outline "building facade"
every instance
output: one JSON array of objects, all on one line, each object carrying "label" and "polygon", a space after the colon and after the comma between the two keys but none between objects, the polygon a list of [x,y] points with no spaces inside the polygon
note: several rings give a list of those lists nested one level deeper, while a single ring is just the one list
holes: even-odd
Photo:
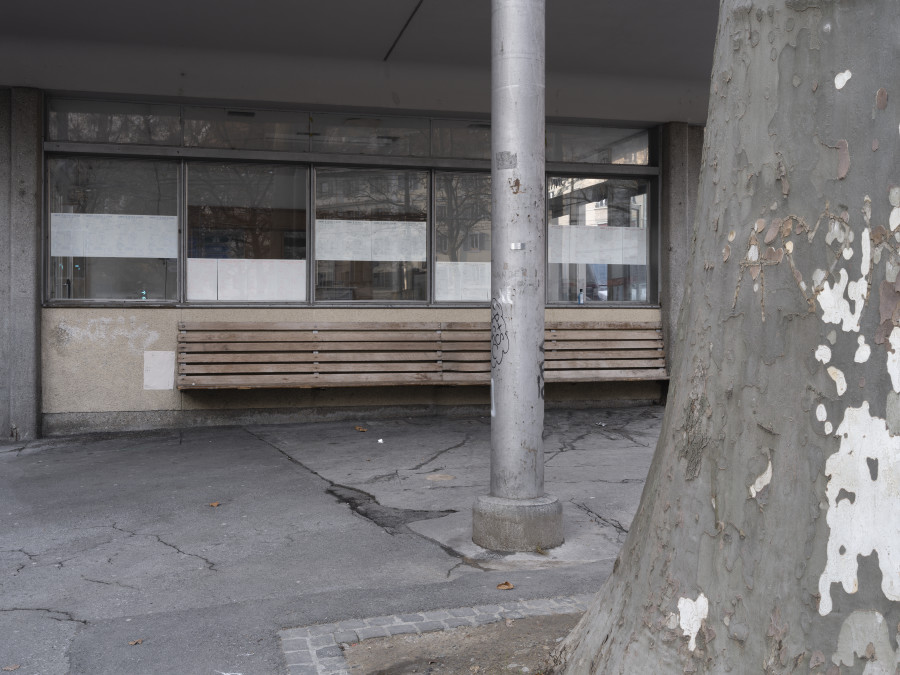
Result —
[{"label": "building facade", "polygon": [[[257,420],[323,419],[391,409],[395,414],[487,405],[486,387],[413,387],[181,391],[175,387],[175,349],[179,321],[341,322],[488,321],[490,314],[491,213],[489,3],[369,2],[358,0],[260,8],[247,15],[208,2],[158,3],[144,14],[95,0],[77,9],[53,2],[54,13],[17,7],[0,40],[0,266],[0,431],[12,441],[62,433]],[[670,333],[681,294],[679,270],[687,250],[698,176],[716,7],[706,2],[679,14],[658,1],[618,10],[577,1],[564,8],[550,7],[547,19],[546,317],[551,321],[661,321]],[[548,385],[547,405],[662,399],[665,382]],[[665,23],[683,27],[678,39],[663,39]]]}]

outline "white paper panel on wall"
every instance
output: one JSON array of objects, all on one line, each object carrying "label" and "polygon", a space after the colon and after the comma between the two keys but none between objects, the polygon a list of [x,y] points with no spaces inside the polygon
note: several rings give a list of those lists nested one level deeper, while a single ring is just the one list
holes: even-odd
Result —
[{"label": "white paper panel on wall", "polygon": [[51,237],[51,257],[109,257],[132,258],[178,258],[178,221],[177,216],[101,214],[52,213],[50,217]]}]

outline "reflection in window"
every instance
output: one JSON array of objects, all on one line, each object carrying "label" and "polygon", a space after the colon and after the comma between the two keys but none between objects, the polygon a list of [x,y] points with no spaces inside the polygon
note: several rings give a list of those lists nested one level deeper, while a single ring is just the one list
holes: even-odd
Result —
[{"label": "reflection in window", "polygon": [[491,137],[491,130],[489,121],[453,120],[432,120],[432,154],[436,157],[482,159],[490,159]]},{"label": "reflection in window", "polygon": [[548,183],[549,224],[548,231],[548,299],[552,302],[577,302],[582,291],[586,303],[609,301],[647,301],[648,249],[648,184],[647,180],[549,177]]},{"label": "reflection in window", "polygon": [[232,163],[193,163],[188,166],[188,232],[187,299],[197,301],[306,301],[306,168]]},{"label": "reflection in window", "polygon": [[82,158],[48,159],[50,250],[50,298],[61,299],[171,300],[176,298],[178,242],[177,193],[177,164],[165,161]]},{"label": "reflection in window", "polygon": [[435,227],[436,235],[435,276],[435,301],[489,301],[491,286],[491,174],[439,172],[435,176]]},{"label": "reflection in window", "polygon": [[425,157],[429,155],[429,120],[425,118],[401,118],[327,114],[322,113],[310,115],[311,148],[313,152],[344,153],[371,155]]},{"label": "reflection in window", "polygon": [[49,99],[47,122],[47,140],[66,142],[160,145],[181,145],[182,139],[180,107],[171,105],[142,104],[68,99]]},{"label": "reflection in window", "polygon": [[301,152],[309,151],[309,118],[306,113],[200,107],[185,107],[185,145],[189,147],[236,149],[250,149]]},{"label": "reflection in window", "polygon": [[390,301],[427,299],[427,223],[428,173],[424,171],[364,169],[319,169],[316,173],[315,252],[316,264],[316,298],[320,300],[371,300]]},{"label": "reflection in window", "polygon": [[614,128],[548,124],[546,130],[546,158],[548,162],[592,163],[598,164],[649,165],[649,133],[644,129]]}]

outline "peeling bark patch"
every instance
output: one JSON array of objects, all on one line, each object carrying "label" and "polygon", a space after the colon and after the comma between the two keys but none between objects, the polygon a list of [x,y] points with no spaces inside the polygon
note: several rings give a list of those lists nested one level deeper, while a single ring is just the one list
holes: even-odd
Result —
[{"label": "peeling bark patch", "polygon": [[690,651],[696,650],[696,637],[699,632],[703,622],[708,617],[708,598],[701,592],[696,601],[686,597],[680,598],[678,602],[679,619],[679,623],[684,635],[690,638],[688,647]]},{"label": "peeling bark patch", "polygon": [[750,496],[755,499],[761,491],[770,484],[773,473],[773,468],[771,458],[769,459],[765,470],[749,488]]},{"label": "peeling bark patch", "polygon": [[882,615],[876,611],[854,611],[842,624],[835,653],[832,657],[832,662],[837,666],[843,665],[854,666],[855,656],[868,661],[864,671],[865,675],[874,675],[892,673],[900,660],[891,645],[887,623]]},{"label": "peeling bark patch", "polygon": [[826,345],[819,345],[815,352],[815,356],[816,360],[824,364],[828,364],[830,362],[832,353],[830,348]]},{"label": "peeling bark patch", "polygon": [[[852,594],[858,590],[857,556],[868,556],[877,551],[882,578],[881,589],[890,601],[900,601],[900,463],[895,461],[900,454],[900,437],[890,435],[885,420],[870,416],[868,401],[858,408],[848,408],[836,432],[841,439],[839,450],[828,458],[825,468],[827,479],[826,496],[829,504],[826,519],[830,530],[827,548],[827,564],[819,579],[820,615],[825,616],[832,611],[831,584],[840,582],[846,592]],[[877,462],[877,478],[873,480],[869,460]],[[843,492],[856,494],[853,502],[841,498]]]},{"label": "peeling bark patch", "polygon": [[[860,330],[860,319],[868,286],[864,277],[857,282],[849,282],[848,272],[842,268],[838,274],[838,279],[833,287],[828,281],[822,281],[822,288],[817,296],[817,300],[823,311],[822,320],[826,323],[841,324],[842,329],[847,332]],[[854,301],[854,311],[850,311],[850,301]],[[849,300],[843,297],[846,289]]]},{"label": "peeling bark patch", "polygon": [[851,70],[846,70],[836,75],[834,80],[836,89],[841,90],[847,83],[851,79],[852,75]]},{"label": "peeling bark patch", "polygon": [[828,374],[835,383],[838,395],[841,396],[846,392],[847,386],[846,379],[843,372],[839,369],[831,365],[827,370]]},{"label": "peeling bark patch", "polygon": [[704,393],[691,399],[687,409],[684,430],[684,442],[678,453],[679,457],[686,461],[685,472],[685,480],[692,480],[699,476],[703,452],[709,443],[708,420],[709,402]]},{"label": "peeling bark patch", "polygon": [[885,88],[880,88],[876,93],[876,100],[875,105],[876,109],[881,110],[885,110],[887,106],[888,98],[888,94]]},{"label": "peeling bark patch", "polygon": [[861,335],[857,339],[858,346],[854,356],[854,363],[863,363],[867,362],[871,354],[871,348],[865,343],[865,336]]},{"label": "peeling bark patch", "polygon": [[838,153],[839,153],[837,178],[840,180],[845,178],[850,168],[850,163],[849,144],[847,140],[843,139],[840,139],[837,144]]},{"label": "peeling bark patch", "polygon": [[889,344],[893,349],[886,354],[886,367],[889,374],[894,392],[900,393],[900,328],[894,327],[889,337]]}]

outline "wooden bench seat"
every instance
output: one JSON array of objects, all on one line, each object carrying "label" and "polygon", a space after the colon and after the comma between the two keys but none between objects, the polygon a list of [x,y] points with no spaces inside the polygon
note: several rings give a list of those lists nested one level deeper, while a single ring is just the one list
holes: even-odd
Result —
[{"label": "wooden bench seat", "polygon": [[[464,385],[490,383],[490,326],[489,322],[341,323],[307,322],[301,323],[247,322],[180,322],[178,340],[178,389],[388,386],[420,384]],[[545,382],[581,382],[667,379],[660,323],[547,322],[545,329]]]}]

